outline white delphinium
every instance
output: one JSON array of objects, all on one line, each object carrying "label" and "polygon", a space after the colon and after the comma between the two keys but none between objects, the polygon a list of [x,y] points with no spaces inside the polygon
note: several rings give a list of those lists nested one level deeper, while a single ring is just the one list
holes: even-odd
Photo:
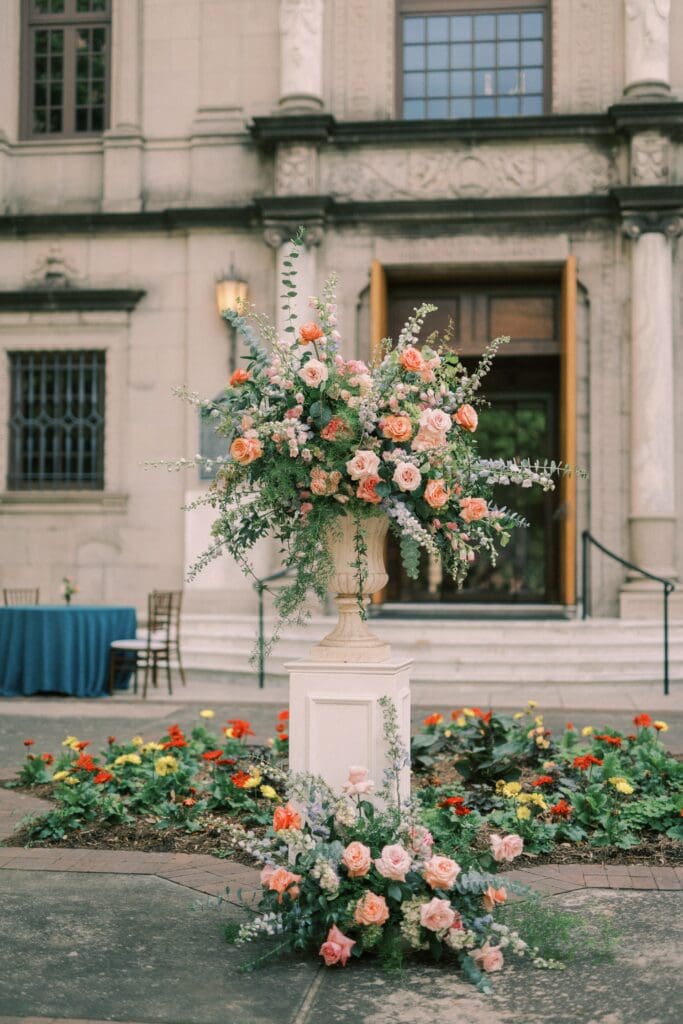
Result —
[{"label": "white delphinium", "polygon": [[428,532],[424,529],[415,515],[411,513],[404,503],[395,498],[391,497],[382,501],[382,506],[389,516],[397,521],[402,532],[410,536],[418,545],[426,550],[436,558],[440,557],[439,549]]},{"label": "white delphinium", "polygon": [[318,858],[309,872],[310,876],[317,879],[320,887],[324,892],[335,893],[339,890],[339,878],[332,863],[328,860],[324,858]]},{"label": "white delphinium", "polygon": [[235,945],[242,945],[253,940],[260,935],[276,936],[283,933],[284,927],[281,915],[273,912],[269,912],[262,915],[257,916],[248,923],[242,924],[235,940]]}]

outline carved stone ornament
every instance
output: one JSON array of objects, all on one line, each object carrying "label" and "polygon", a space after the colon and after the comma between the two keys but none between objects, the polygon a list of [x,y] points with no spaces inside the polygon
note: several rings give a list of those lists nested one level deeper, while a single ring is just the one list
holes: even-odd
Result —
[{"label": "carved stone ornament", "polygon": [[31,287],[52,289],[73,287],[81,278],[76,269],[63,255],[59,246],[52,245],[45,256],[39,258],[29,276],[28,281]]},{"label": "carved stone ornament", "polygon": [[314,194],[316,190],[316,152],[313,147],[302,145],[285,145],[279,147],[276,158],[275,187],[277,195],[297,195]]},{"label": "carved stone ornament", "polygon": [[280,106],[301,109],[322,106],[323,23],[323,0],[280,0]]},{"label": "carved stone ornament", "polygon": [[670,238],[674,238],[683,234],[683,215],[650,211],[648,212],[627,215],[624,219],[622,225],[622,231],[627,237],[636,240],[644,233],[660,233]]},{"label": "carved stone ornament", "polygon": [[625,0],[626,22],[625,28],[626,40],[626,93],[637,92],[638,83],[656,83],[661,91],[669,91],[669,21],[671,5],[670,0]]},{"label": "carved stone ornament", "polygon": [[[281,221],[266,221],[263,232],[264,241],[270,248],[277,249],[292,239],[298,230],[300,223]],[[324,226],[321,221],[304,224],[305,230],[304,244],[306,249],[319,246],[324,239]]]},{"label": "carved stone ornament", "polygon": [[658,185],[667,183],[669,174],[669,139],[656,131],[639,133],[633,136],[631,143],[631,180],[633,185]]}]

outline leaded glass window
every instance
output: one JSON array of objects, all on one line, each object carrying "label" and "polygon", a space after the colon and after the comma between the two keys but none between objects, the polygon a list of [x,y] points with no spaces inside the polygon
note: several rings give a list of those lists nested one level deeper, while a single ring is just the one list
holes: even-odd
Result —
[{"label": "leaded glass window", "polygon": [[11,392],[10,404],[8,489],[52,490],[69,489],[102,489],[104,485],[104,465],[105,353],[101,351],[31,351],[9,352]]},{"label": "leaded glass window", "polygon": [[546,109],[546,56],[547,12],[544,6],[525,7],[493,6],[489,8],[483,3],[476,8],[431,10],[426,6],[403,9],[400,23],[402,111],[403,119],[456,118],[479,118],[542,115]]},{"label": "leaded glass window", "polygon": [[24,83],[22,99],[23,133],[28,137],[94,135],[104,131],[108,122],[109,61],[111,32],[111,0],[24,0],[24,43],[23,47]]}]

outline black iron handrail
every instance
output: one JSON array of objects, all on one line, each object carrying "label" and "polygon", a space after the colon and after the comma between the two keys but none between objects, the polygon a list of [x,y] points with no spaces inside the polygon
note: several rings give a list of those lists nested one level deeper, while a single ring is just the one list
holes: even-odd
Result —
[{"label": "black iron handrail", "polygon": [[669,615],[668,602],[669,596],[675,589],[675,585],[669,580],[652,573],[637,566],[608,549],[595,538],[588,530],[583,530],[582,535],[582,621],[590,614],[590,581],[589,544],[593,545],[606,555],[626,568],[658,583],[663,586],[664,607],[663,614],[664,638],[664,695],[669,695]]},{"label": "black iron handrail", "polygon": [[294,567],[291,566],[265,577],[257,579],[253,585],[258,595],[258,666],[259,688],[263,690],[265,681],[265,657],[264,634],[264,592],[269,590],[269,584],[290,575],[294,571]]}]

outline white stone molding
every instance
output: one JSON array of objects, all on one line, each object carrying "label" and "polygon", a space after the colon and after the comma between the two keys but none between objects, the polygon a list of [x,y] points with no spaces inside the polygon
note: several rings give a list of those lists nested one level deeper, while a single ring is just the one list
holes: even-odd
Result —
[{"label": "white stone molding", "polygon": [[323,34],[324,0],[280,0],[280,93],[279,108],[289,113],[298,113],[322,108],[323,104]]},{"label": "white stone molding", "polygon": [[102,208],[107,211],[134,211],[141,208],[143,161],[143,144],[141,124],[141,84],[143,71],[142,52],[142,8],[140,0],[127,0],[112,6],[111,96],[110,128],[104,133],[104,158]]},{"label": "white stone molding", "polygon": [[625,0],[625,95],[634,98],[659,98],[670,93],[669,38],[671,0]]}]

